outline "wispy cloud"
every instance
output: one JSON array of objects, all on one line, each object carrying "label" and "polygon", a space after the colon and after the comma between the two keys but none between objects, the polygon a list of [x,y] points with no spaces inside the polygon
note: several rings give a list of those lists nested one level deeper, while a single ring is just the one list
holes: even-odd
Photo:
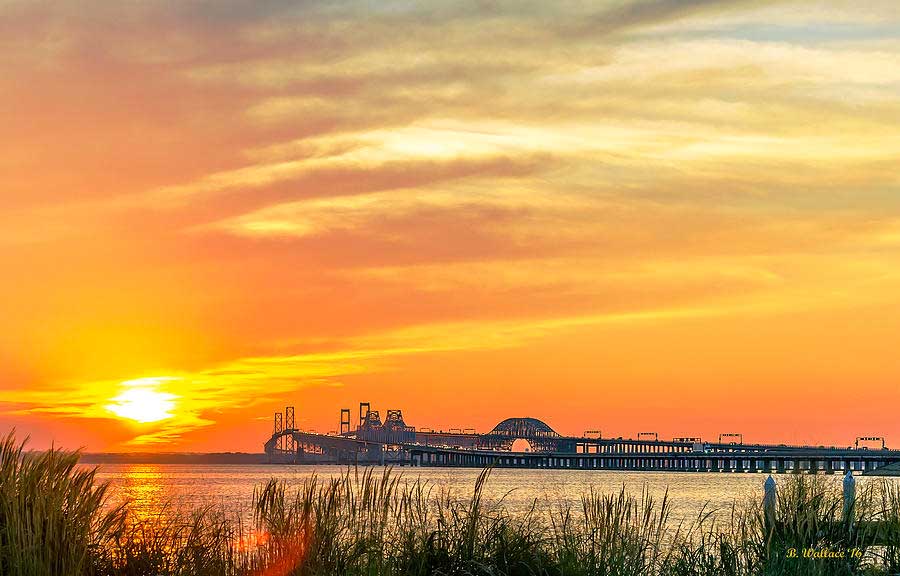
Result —
[{"label": "wispy cloud", "polygon": [[[782,332],[803,343],[823,338],[821,325],[866,316],[853,341],[865,342],[836,374],[896,374],[879,358],[882,343],[896,335],[900,205],[900,74],[897,3],[890,0],[850,1],[633,0],[600,3],[516,1],[455,3],[231,1],[128,3],[23,1],[0,4],[0,109],[6,109],[0,153],[0,290],[5,328],[0,331],[0,391],[5,419],[36,418],[55,434],[80,433],[63,422],[110,422],[108,406],[137,377],[164,377],[153,390],[172,395],[173,418],[106,428],[83,441],[162,443],[206,436],[232,419],[252,422],[269,402],[298,389],[321,400],[348,383],[411,374],[435,355],[453,357],[455,365],[495,360],[463,387],[443,374],[434,375],[434,393],[475,394],[497,384],[495,376],[535,359],[565,357],[573,379],[591,380],[610,370],[636,384],[634,365],[654,366],[661,352],[623,350],[602,365],[592,354],[564,356],[560,342],[575,331],[614,350],[621,343],[728,333],[746,315],[766,319],[769,338],[724,337],[706,345],[729,378],[743,371],[737,356],[770,356],[774,375],[790,374],[796,362],[775,345]],[[708,398],[717,385],[713,374],[666,357],[697,397]],[[821,341],[827,357],[840,358],[854,343]]]},{"label": "wispy cloud", "polygon": [[353,338],[343,342],[341,351],[243,358],[201,371],[142,376],[128,379],[73,383],[55,386],[53,390],[0,390],[0,406],[3,414],[98,420],[125,418],[142,423],[139,431],[125,445],[179,444],[185,436],[199,429],[217,424],[213,414],[248,409],[276,401],[288,393],[314,386],[340,386],[342,378],[394,369],[398,361],[408,356],[514,348],[556,332],[579,327],[612,323],[661,322],[728,313],[727,309],[705,308],[680,308],[553,318],[487,322],[460,322],[419,326]]}]

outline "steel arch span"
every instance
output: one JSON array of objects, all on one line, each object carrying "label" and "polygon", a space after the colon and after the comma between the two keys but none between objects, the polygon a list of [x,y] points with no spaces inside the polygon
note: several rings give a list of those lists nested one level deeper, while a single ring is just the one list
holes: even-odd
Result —
[{"label": "steel arch span", "polygon": [[521,439],[527,441],[533,452],[551,452],[565,450],[574,450],[574,445],[544,422],[535,418],[525,417],[516,418],[508,418],[500,422],[489,432],[481,436],[479,443],[484,447],[508,451],[512,449],[514,441]]},{"label": "steel arch span", "polygon": [[524,439],[526,440],[540,438],[559,438],[561,435],[556,432],[547,424],[540,420],[526,417],[527,418],[507,418],[496,425],[488,434],[495,436],[507,436],[514,439]]}]

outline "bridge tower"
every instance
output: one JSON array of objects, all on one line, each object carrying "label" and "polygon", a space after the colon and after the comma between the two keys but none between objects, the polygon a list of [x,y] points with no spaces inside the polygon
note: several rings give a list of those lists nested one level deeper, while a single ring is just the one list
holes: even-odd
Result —
[{"label": "bridge tower", "polygon": [[367,418],[371,408],[369,402],[360,402],[359,407],[359,413],[358,428],[362,427]]},{"label": "bridge tower", "polygon": [[283,426],[282,413],[276,412],[274,415],[274,427],[273,434],[280,434],[283,430]]},{"label": "bridge tower", "polygon": [[[296,431],[295,414],[295,406],[286,406],[284,414],[284,431]],[[282,436],[282,448],[287,451],[294,452],[296,447],[293,436]]]},{"label": "bridge tower", "polygon": [[284,414],[284,429],[287,431],[295,430],[295,408],[292,406],[286,406]]},{"label": "bridge tower", "polygon": [[404,425],[402,414],[402,410],[393,410],[389,409],[386,414],[385,425],[389,423],[398,423]]},{"label": "bridge tower", "polygon": [[[277,435],[283,432],[283,418],[281,412],[276,412],[274,415],[274,435]],[[276,445],[276,449],[280,449],[283,447],[283,443],[282,438],[279,437]]]},{"label": "bridge tower", "polygon": [[340,433],[342,435],[348,433],[350,433],[351,429],[351,412],[349,408],[341,408]]}]

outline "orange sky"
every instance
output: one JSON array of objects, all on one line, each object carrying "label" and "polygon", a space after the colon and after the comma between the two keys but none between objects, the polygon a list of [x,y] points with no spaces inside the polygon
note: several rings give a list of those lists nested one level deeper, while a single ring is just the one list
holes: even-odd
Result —
[{"label": "orange sky", "polygon": [[895,0],[789,2],[634,0],[607,3],[507,1],[492,3],[211,1],[128,3],[0,1],[0,429],[15,427],[38,447],[54,442],[96,450],[260,451],[275,411],[294,404],[303,429],[337,429],[340,407],[401,408],[410,425],[488,429],[507,416],[537,416],[564,434],[599,428],[608,437],[654,430],[664,437],[742,432],[746,440],[851,444],[857,435],[885,435],[889,445],[900,445],[900,14]]}]

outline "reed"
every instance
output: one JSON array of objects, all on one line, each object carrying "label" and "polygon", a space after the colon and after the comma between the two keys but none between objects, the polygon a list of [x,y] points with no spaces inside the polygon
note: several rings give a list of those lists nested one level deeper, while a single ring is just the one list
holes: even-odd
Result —
[{"label": "reed", "polygon": [[[646,491],[631,497],[623,486],[616,494],[585,493],[579,505],[554,508],[536,501],[524,514],[511,514],[502,502],[484,496],[491,470],[482,471],[469,494],[462,497],[421,480],[409,480],[391,470],[351,469],[334,478],[311,477],[293,490],[273,479],[254,492],[253,521],[248,524],[213,507],[186,512],[168,510],[148,519],[133,516],[128,505],[110,506],[105,485],[95,482],[95,472],[77,467],[78,453],[55,450],[28,454],[10,433],[0,446],[0,575],[196,575],[259,576],[378,575],[725,576],[896,574],[900,565],[900,491],[895,483],[868,483],[858,496],[853,526],[843,524],[841,492],[817,478],[795,477],[781,484],[774,528],[769,530],[756,500],[736,503],[726,512],[703,511],[691,522],[673,522],[669,494],[657,500]],[[864,556],[842,559],[790,558],[789,551],[806,549],[861,550]]]},{"label": "reed", "polygon": [[104,508],[107,485],[94,483],[94,470],[78,469],[78,453],[52,449],[44,452],[28,453],[24,451],[25,442],[17,443],[14,432],[10,432],[0,444],[0,574],[32,575],[55,574],[79,574],[90,570],[97,551],[112,546],[123,525],[125,507]]}]

